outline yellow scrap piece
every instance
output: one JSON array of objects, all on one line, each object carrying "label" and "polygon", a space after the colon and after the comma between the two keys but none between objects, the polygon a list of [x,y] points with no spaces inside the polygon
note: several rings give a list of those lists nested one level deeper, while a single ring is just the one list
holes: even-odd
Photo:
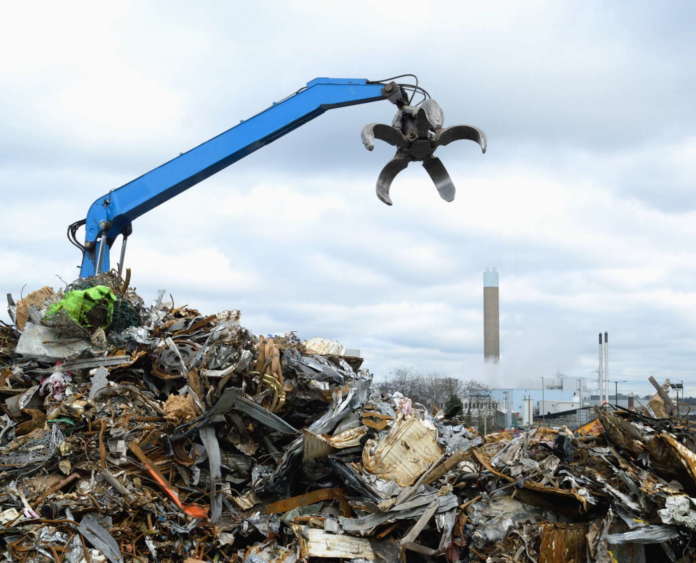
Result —
[{"label": "yellow scrap piece", "polygon": [[577,429],[575,432],[576,435],[581,436],[597,436],[601,435],[605,431],[599,419],[595,418]]}]

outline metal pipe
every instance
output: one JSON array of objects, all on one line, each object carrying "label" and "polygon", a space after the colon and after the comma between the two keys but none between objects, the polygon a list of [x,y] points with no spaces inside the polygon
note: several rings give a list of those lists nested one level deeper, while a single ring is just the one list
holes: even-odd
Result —
[{"label": "metal pipe", "polygon": [[118,273],[119,277],[122,277],[123,268],[124,264],[126,248],[128,237],[129,236],[123,236],[122,241],[121,249],[120,258],[118,266]]},{"label": "metal pipe", "polygon": [[508,390],[504,391],[505,403],[505,423],[506,429],[512,428],[512,416],[511,407],[512,403],[511,396],[511,391]]},{"label": "metal pipe", "polygon": [[106,243],[106,234],[104,231],[99,241],[99,245],[97,253],[97,259],[95,271],[95,275],[101,274],[101,267],[103,259],[104,247]]}]

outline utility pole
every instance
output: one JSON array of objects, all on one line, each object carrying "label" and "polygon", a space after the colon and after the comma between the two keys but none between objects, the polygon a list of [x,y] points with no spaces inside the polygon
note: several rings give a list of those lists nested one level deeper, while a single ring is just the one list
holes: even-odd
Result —
[{"label": "utility pole", "polygon": [[618,387],[618,383],[628,383],[631,381],[629,380],[612,380],[615,384],[615,405],[618,406],[619,402]]},{"label": "utility pole", "polygon": [[599,335],[598,372],[597,370],[598,378],[597,384],[598,394],[598,401],[597,405],[600,406],[602,405],[602,390],[603,372],[604,360],[603,347],[602,334],[600,331]]},{"label": "utility pole", "polygon": [[487,434],[487,410],[484,409],[484,436],[488,435]]},{"label": "utility pole", "polygon": [[684,394],[683,379],[680,383],[674,384],[670,384],[671,388],[675,389],[676,395],[676,417],[678,421],[679,415],[679,391],[681,388],[682,392],[682,402],[684,398]]},{"label": "utility pole", "polygon": [[579,427],[581,424],[581,416],[582,406],[581,391],[580,386],[581,388],[581,381],[582,380],[578,379],[578,407],[576,411],[576,422]]},{"label": "utility pole", "polygon": [[545,377],[541,376],[542,386],[542,408],[541,406],[543,424],[545,427],[545,391],[544,378]]},{"label": "utility pole", "polygon": [[609,362],[608,339],[608,332],[604,332],[604,374],[603,372],[604,379],[604,401],[608,404],[608,388],[609,366]]}]

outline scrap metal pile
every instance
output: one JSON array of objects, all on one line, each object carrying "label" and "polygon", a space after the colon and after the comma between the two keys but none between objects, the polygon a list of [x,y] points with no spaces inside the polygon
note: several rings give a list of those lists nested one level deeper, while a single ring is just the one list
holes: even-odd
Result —
[{"label": "scrap metal pile", "polygon": [[255,336],[240,325],[237,310],[208,315],[162,300],[149,307],[116,275],[103,275],[56,292],[46,287],[9,306],[14,325],[0,325],[0,552],[4,561],[229,561],[289,563],[302,560],[367,561],[692,561],[696,553],[696,440],[687,427],[666,416],[662,418],[601,408],[596,422],[577,430],[542,428],[481,435],[398,394],[382,397],[371,385],[371,375],[337,343],[319,339],[302,342],[292,333],[279,337]]}]

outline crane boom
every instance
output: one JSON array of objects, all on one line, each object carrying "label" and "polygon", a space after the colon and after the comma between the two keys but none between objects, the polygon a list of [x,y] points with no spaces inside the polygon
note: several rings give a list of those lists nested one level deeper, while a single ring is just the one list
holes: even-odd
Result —
[{"label": "crane boom", "polygon": [[109,249],[118,235],[129,236],[133,220],[226,167],[320,115],[329,109],[391,98],[395,103],[400,97],[400,89],[393,84],[376,83],[360,79],[315,78],[302,89],[258,114],[114,190],[100,197],[90,206],[85,223],[85,241],[80,276],[87,277],[110,270]]}]

